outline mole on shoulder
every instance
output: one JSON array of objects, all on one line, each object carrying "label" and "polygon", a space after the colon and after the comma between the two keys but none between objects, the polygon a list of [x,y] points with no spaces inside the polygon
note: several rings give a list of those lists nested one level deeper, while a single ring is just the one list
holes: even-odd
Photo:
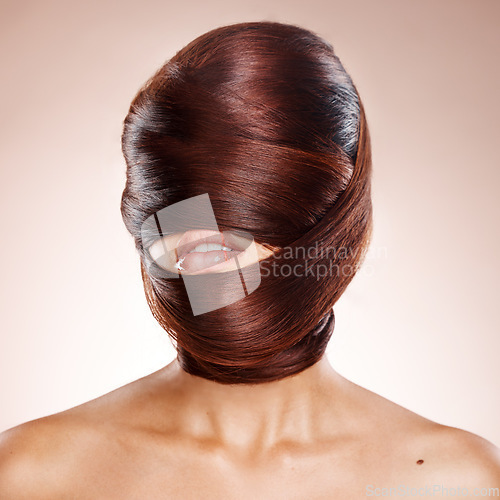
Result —
[{"label": "mole on shoulder", "polygon": [[419,459],[416,463],[416,464],[420,465],[424,463],[424,460],[423,459]]}]

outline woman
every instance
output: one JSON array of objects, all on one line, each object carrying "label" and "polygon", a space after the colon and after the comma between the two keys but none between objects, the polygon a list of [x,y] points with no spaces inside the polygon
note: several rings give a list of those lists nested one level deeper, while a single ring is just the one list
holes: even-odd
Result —
[{"label": "woman", "polygon": [[493,496],[500,483],[500,452],[494,445],[474,434],[432,422],[342,378],[330,365],[324,353],[334,327],[333,307],[363,261],[372,230],[370,137],[358,91],[328,42],[299,26],[270,22],[248,22],[217,28],[201,36],[176,53],[138,92],[125,119],[122,143],[128,172],[120,210],[139,254],[145,293],[152,313],[174,341],[178,358],[161,370],[80,406],[17,426],[3,433],[0,444],[0,499],[32,499],[359,499],[367,496],[430,495]]}]

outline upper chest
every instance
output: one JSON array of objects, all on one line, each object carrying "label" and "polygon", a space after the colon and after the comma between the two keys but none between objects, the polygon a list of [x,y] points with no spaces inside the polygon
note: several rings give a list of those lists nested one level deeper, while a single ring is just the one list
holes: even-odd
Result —
[{"label": "upper chest", "polygon": [[73,493],[75,500],[115,500],[129,500],[198,499],[251,500],[306,499],[310,500],[333,499],[345,500],[364,498],[375,488],[395,487],[402,483],[410,487],[420,484],[417,468],[401,462],[396,453],[389,450],[375,452],[371,450],[353,449],[340,447],[329,452],[312,450],[306,455],[270,458],[255,461],[250,465],[232,462],[222,455],[180,446],[160,448],[152,446],[128,450],[106,450],[81,466],[80,474]]}]

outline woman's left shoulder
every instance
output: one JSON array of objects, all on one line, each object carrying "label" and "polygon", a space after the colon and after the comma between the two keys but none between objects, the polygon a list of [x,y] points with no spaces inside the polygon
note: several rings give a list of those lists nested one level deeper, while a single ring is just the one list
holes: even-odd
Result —
[{"label": "woman's left shoulder", "polygon": [[456,476],[460,483],[466,480],[482,487],[500,487],[500,450],[496,445],[484,438],[474,433],[454,427],[431,422],[426,426],[427,430],[425,438],[430,456],[437,461],[437,467],[444,476]]},{"label": "woman's left shoulder", "polygon": [[[490,441],[473,432],[436,422],[366,389],[356,386],[353,392],[362,403],[359,408],[368,416],[370,434],[376,436],[374,439],[377,449],[391,447],[390,457],[394,457],[393,470],[401,471],[401,475],[407,477],[406,471],[414,482],[444,486],[461,485],[471,491],[477,488],[496,488],[495,494],[500,498],[500,449]],[[405,464],[410,464],[409,469]]]},{"label": "woman's left shoulder", "polygon": [[443,487],[461,487],[462,491],[477,492],[484,488],[495,488],[496,496],[500,496],[500,449],[490,441],[477,434],[460,428],[442,424],[424,417],[407,409],[402,408],[394,413],[400,418],[394,419],[395,436],[398,436],[402,455],[407,453],[416,458],[415,476],[425,480],[426,484],[439,485]]}]

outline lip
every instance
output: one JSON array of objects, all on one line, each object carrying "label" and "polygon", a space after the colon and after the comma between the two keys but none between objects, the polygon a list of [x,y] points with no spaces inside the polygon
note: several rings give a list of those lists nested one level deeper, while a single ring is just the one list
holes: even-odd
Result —
[{"label": "lip", "polygon": [[[192,250],[201,243],[215,243],[220,244],[238,252],[244,251],[248,245],[245,246],[241,241],[237,241],[230,231],[222,232],[211,230],[191,230],[184,233],[184,234],[180,239],[176,248],[177,258],[179,260],[186,256]],[[248,241],[249,245],[252,241]]]}]

